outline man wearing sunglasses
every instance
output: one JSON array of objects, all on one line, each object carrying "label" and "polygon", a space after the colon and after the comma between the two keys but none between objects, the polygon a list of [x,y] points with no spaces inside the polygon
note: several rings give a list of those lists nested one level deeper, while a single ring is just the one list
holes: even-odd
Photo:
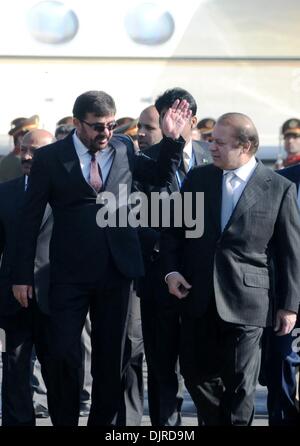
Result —
[{"label": "man wearing sunglasses", "polygon": [[121,398],[121,369],[128,308],[129,287],[132,279],[143,274],[143,263],[136,229],[132,227],[99,227],[95,219],[102,206],[96,196],[103,191],[112,193],[117,200],[120,184],[127,186],[130,193],[133,179],[158,185],[169,184],[175,174],[184,142],[181,133],[191,114],[188,102],[176,100],[166,113],[161,125],[164,135],[158,160],[154,161],[143,155],[135,155],[132,141],[126,136],[113,136],[116,110],[114,100],[106,93],[99,91],[88,91],[76,99],[73,109],[75,131],[64,139],[40,150],[35,157],[28,185],[17,246],[14,293],[16,299],[26,308],[32,292],[32,268],[38,230],[47,202],[52,206],[54,222],[50,251],[51,276],[50,307],[50,342],[52,357],[48,393],[53,425],[77,425],[79,413],[79,370],[81,362],[80,335],[89,310],[92,327],[91,337],[92,351],[91,369],[93,378],[92,401],[88,425],[95,426],[115,425]]}]

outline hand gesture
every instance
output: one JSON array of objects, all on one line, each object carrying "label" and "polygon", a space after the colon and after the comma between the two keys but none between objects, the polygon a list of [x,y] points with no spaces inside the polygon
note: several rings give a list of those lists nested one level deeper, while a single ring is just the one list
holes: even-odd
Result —
[{"label": "hand gesture", "polygon": [[12,286],[14,296],[18,302],[19,302],[22,307],[27,308],[28,306],[28,298],[32,299],[32,292],[33,294],[32,286],[28,285],[13,285],[13,288]]},{"label": "hand gesture", "polygon": [[162,132],[164,135],[173,139],[178,139],[180,136],[186,124],[191,117],[192,112],[189,108],[189,103],[185,100],[181,100],[177,99],[173,104],[167,111],[163,117],[161,124]]},{"label": "hand gesture", "polygon": [[188,294],[190,289],[191,289],[191,286],[180,273],[176,272],[172,272],[167,276],[166,280],[170,294],[172,294],[178,298],[179,299],[185,298]]},{"label": "hand gesture", "polygon": [[276,318],[276,326],[275,324],[274,330],[278,336],[282,336],[287,334],[291,332],[295,325],[297,318],[297,314],[293,312],[286,310],[280,309],[277,311]]}]

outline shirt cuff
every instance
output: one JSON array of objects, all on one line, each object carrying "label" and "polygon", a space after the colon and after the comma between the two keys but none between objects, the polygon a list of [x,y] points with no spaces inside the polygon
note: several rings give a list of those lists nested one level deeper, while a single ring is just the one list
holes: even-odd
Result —
[{"label": "shirt cuff", "polygon": [[167,284],[167,280],[168,276],[172,275],[170,274],[178,273],[178,271],[173,271],[169,273],[165,276],[165,279],[164,279]]}]

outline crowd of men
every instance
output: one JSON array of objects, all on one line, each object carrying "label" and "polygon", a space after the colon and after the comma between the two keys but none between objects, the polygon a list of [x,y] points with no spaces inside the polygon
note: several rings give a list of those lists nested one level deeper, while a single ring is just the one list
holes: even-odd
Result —
[{"label": "crowd of men", "polygon": [[[300,358],[292,344],[299,306],[300,271],[300,166],[297,151],[300,139],[300,120],[290,119],[281,127],[286,151],[285,169],[274,172],[255,157],[259,144],[259,137],[253,120],[241,113],[227,113],[217,119],[207,118],[197,121],[197,103],[189,92],[179,87],[164,92],[135,119],[127,117],[116,121],[116,106],[112,97],[103,91],[87,91],[76,98],[72,116],[58,121],[54,134],[39,127],[38,116],[15,119],[9,132],[14,141],[14,150],[0,162],[0,326],[6,333],[6,350],[3,354],[2,403],[2,424],[8,426],[35,426],[36,417],[49,415],[54,426],[77,426],[79,416],[88,415],[88,426],[135,426],[141,423],[143,412],[143,358],[146,354],[149,414],[152,426],[181,426],[184,383],[195,404],[199,425],[251,425],[255,413],[254,396],[258,381],[267,386],[269,425],[293,425],[299,421],[297,376]],[[147,214],[156,214],[154,196],[180,197],[183,211],[195,220],[199,217],[199,194],[204,193],[202,235],[193,238],[184,218],[181,225],[176,224],[176,206],[170,205],[167,220],[160,201],[157,224],[145,226],[102,224],[107,194],[124,205],[120,185],[147,198]],[[113,212],[113,221],[121,222],[124,209],[120,204]],[[33,384],[44,381],[46,391]],[[126,214],[130,207],[126,201]]]}]

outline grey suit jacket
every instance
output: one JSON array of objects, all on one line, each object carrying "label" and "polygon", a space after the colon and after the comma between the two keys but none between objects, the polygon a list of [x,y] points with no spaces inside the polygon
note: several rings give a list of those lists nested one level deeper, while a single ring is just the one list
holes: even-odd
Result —
[{"label": "grey suit jacket", "polygon": [[[190,293],[182,302],[184,310],[195,316],[203,315],[212,299],[215,299],[217,310],[221,318],[229,322],[263,327],[272,323],[275,302],[277,307],[297,312],[299,303],[300,287],[300,219],[296,199],[296,186],[259,162],[242,194],[223,232],[220,226],[221,217],[222,171],[213,165],[193,169],[187,176],[182,190],[183,198],[186,191],[193,192],[193,216],[195,216],[195,192],[204,192],[204,232],[201,238],[185,238],[185,227],[168,229],[162,232],[161,249],[165,274],[172,271],[180,271],[192,285]],[[273,263],[277,268],[279,279],[275,284],[273,280]]]}]

